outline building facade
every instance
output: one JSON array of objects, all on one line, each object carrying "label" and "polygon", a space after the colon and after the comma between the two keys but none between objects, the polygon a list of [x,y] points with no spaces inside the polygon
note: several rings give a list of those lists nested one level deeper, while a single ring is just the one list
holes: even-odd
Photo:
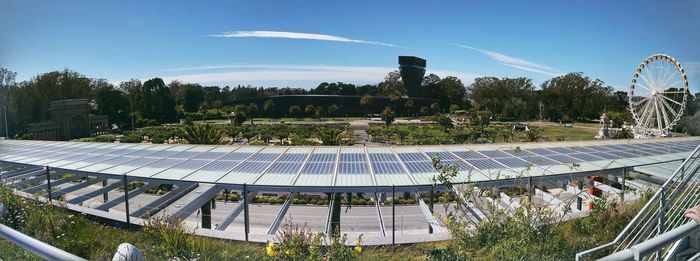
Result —
[{"label": "building facade", "polygon": [[68,140],[101,134],[109,132],[107,116],[101,115],[90,115],[90,105],[87,99],[72,99],[70,100],[62,100],[50,102],[51,119],[52,120],[28,125],[28,130],[34,139],[47,140]]}]

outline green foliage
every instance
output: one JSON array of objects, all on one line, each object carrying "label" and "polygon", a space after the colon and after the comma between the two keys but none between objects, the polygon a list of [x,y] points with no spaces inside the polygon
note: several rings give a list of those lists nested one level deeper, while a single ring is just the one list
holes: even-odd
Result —
[{"label": "green foliage", "polygon": [[434,121],[440,126],[444,128],[445,130],[449,130],[453,128],[454,126],[452,120],[449,116],[442,115],[438,115],[433,118],[433,122]]},{"label": "green foliage", "polygon": [[182,138],[190,144],[220,144],[223,131],[215,126],[208,124],[192,126],[186,126],[184,134]]},{"label": "green foliage", "polygon": [[395,115],[393,111],[387,106],[382,112],[381,114],[381,118],[382,120],[385,124],[387,126],[391,125],[391,124],[395,119]]},{"label": "green foliage", "polygon": [[634,136],[633,131],[629,128],[623,128],[615,135],[614,139],[630,139],[634,138]]},{"label": "green foliage", "polygon": [[101,135],[94,137],[86,138],[82,138],[77,141],[84,142],[102,142],[111,143],[116,141],[117,139],[115,135],[108,134],[106,135]]},{"label": "green foliage", "polygon": [[676,131],[689,134],[690,135],[696,136],[700,135],[700,111],[693,115],[685,116],[680,120],[676,128]]},{"label": "green foliage", "polygon": [[351,135],[346,131],[336,128],[319,127],[316,132],[318,136],[318,138],[322,141],[323,145],[346,145],[352,143]]},{"label": "green foliage", "polygon": [[301,110],[300,106],[296,105],[293,105],[289,107],[289,114],[294,117],[299,117],[301,112]]},{"label": "green foliage", "polygon": [[540,129],[535,127],[529,127],[529,131],[526,132],[526,138],[528,142],[535,142],[539,140],[541,138]]}]

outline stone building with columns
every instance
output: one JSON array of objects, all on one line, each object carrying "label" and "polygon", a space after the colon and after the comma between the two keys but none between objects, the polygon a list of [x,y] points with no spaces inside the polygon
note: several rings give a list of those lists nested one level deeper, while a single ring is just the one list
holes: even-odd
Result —
[{"label": "stone building with columns", "polygon": [[28,130],[33,139],[44,140],[68,140],[92,136],[109,132],[108,118],[104,115],[90,115],[90,105],[87,99],[72,99],[70,100],[60,100],[50,102],[50,116],[52,120],[28,125]]}]

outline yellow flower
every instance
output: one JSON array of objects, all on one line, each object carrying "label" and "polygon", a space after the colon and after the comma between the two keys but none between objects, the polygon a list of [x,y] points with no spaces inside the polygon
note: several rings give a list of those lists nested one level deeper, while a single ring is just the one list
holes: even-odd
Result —
[{"label": "yellow flower", "polygon": [[266,254],[270,257],[275,257],[277,253],[276,254],[275,247],[275,246],[273,242],[269,242],[265,249],[266,250]]},{"label": "yellow flower", "polygon": [[362,247],[358,246],[357,245],[354,249],[357,254],[361,254],[362,250]]}]

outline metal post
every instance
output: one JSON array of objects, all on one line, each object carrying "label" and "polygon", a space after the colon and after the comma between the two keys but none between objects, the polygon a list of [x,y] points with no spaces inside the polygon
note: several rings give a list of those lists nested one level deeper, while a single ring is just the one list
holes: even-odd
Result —
[{"label": "metal post", "polygon": [[211,203],[211,207],[212,209],[216,209],[216,197],[214,197],[213,199],[212,197]]},{"label": "metal post", "polygon": [[128,189],[128,185],[127,176],[123,174],[124,197],[125,206],[126,222],[126,228],[130,228],[130,221],[129,204]]},{"label": "metal post", "polygon": [[[432,216],[433,213],[434,199],[434,184],[431,188],[429,195],[429,210]],[[431,234],[433,233],[433,229],[430,223],[428,225],[428,230],[429,234]]]},{"label": "metal post", "polygon": [[532,177],[530,177],[532,176],[528,177],[528,202],[532,202],[532,195],[533,191],[532,182]]},{"label": "metal post", "polygon": [[[103,202],[105,203],[109,201],[108,192],[104,192],[106,193],[103,193]],[[107,180],[103,180],[102,182],[102,186],[105,187],[108,185],[107,182]]]},{"label": "metal post", "polygon": [[46,168],[46,172],[47,184],[48,197],[49,203],[52,203],[52,191],[50,173],[50,168],[47,164]]},{"label": "metal post", "polygon": [[395,225],[395,187],[396,186],[392,185],[392,245],[395,245],[395,230],[396,232]]},{"label": "metal post", "polygon": [[[666,200],[665,191],[663,187],[659,190],[660,196],[658,218],[658,226],[657,235],[660,235],[664,233],[664,217],[666,205]],[[661,253],[659,249],[657,252],[656,250],[656,260],[660,260]]]},{"label": "metal post", "polygon": [[209,229],[211,229],[211,213],[212,205],[211,201],[207,201],[201,208],[201,213],[202,217],[201,222],[202,228]]},{"label": "metal post", "polygon": [[7,121],[7,116],[8,112],[7,109],[7,105],[5,105],[4,108],[4,119],[5,133],[5,137],[9,138],[9,133]]},{"label": "metal post", "polygon": [[625,184],[625,183],[628,171],[628,169],[626,168],[623,169],[623,174],[621,182],[621,194],[620,192],[621,203],[624,203]]},{"label": "metal post", "polygon": [[244,225],[245,241],[249,241],[249,212],[247,200],[247,185],[245,182],[243,185],[243,191],[244,217]]}]

